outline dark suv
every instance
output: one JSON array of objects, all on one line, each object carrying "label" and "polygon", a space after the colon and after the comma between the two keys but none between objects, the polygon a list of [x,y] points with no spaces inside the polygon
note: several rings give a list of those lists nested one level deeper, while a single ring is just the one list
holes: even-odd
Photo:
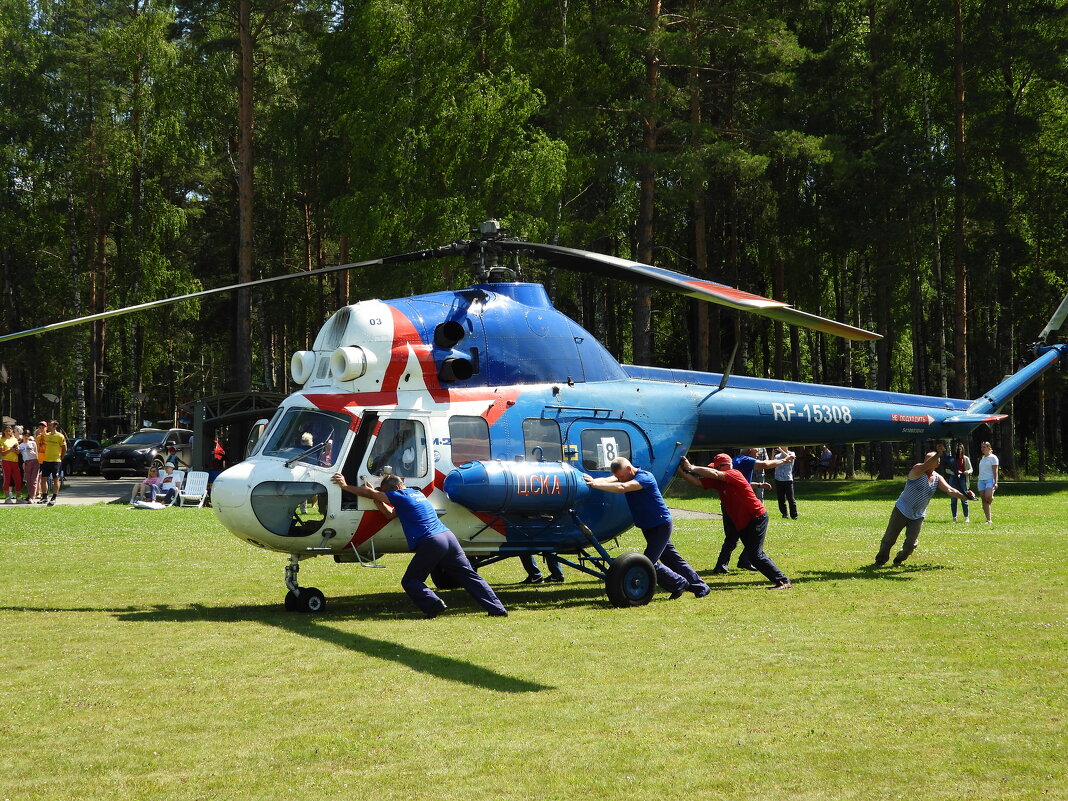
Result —
[{"label": "dark suv", "polygon": [[100,473],[108,480],[117,479],[124,475],[145,476],[150,466],[162,467],[167,458],[167,446],[174,445],[181,463],[189,465],[191,457],[190,440],[193,432],[186,429],[153,429],[149,428],[138,431],[117,444],[107,446],[101,453],[100,464]]},{"label": "dark suv", "polygon": [[73,440],[62,459],[62,467],[65,475],[74,475],[78,473],[87,474],[96,474],[98,465],[91,463],[89,457],[90,452],[100,447],[96,440],[82,438],[78,438]]}]

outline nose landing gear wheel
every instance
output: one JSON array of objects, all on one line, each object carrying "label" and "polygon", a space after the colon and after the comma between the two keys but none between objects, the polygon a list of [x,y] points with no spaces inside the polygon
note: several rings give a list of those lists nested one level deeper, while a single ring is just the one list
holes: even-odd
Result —
[{"label": "nose landing gear wheel", "polygon": [[301,587],[299,596],[292,591],[287,592],[284,602],[285,610],[306,613],[322,613],[326,607],[325,595],[315,587]]},{"label": "nose landing gear wheel", "polygon": [[293,554],[285,569],[285,583],[288,589],[284,602],[286,611],[308,613],[322,613],[326,607],[325,595],[315,587],[300,587],[297,582],[297,575],[299,568],[300,556]]},{"label": "nose landing gear wheel", "polygon": [[611,604],[617,608],[648,605],[656,589],[655,571],[649,559],[642,554],[636,553],[627,553],[613,560],[607,572],[606,590]]}]

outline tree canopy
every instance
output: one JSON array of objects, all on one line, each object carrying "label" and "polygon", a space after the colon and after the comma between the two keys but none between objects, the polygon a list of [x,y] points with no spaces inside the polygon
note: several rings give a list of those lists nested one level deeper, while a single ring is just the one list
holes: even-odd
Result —
[{"label": "tree canopy", "polygon": [[[737,341],[736,373],[973,397],[1014,369],[1068,288],[1068,59],[1068,8],[1053,0],[963,2],[792,0],[771,4],[653,0],[455,0],[451,3],[242,0],[0,0],[0,116],[7,177],[0,199],[0,281],[5,329],[16,330],[145,300],[452,241],[483,219],[498,218],[517,236],[631,257],[788,301],[804,310],[879,331],[886,337],[874,346],[855,345],[623,284],[539,272],[559,307],[593,332],[623,361],[718,371]],[[93,435],[168,416],[182,400],[230,389],[287,390],[287,362],[341,303],[467,284],[461,263],[383,275],[343,275],[192,302],[4,345],[0,353],[0,406],[21,422],[54,412],[71,428]],[[1040,441],[1063,470],[1068,462],[1068,413],[1062,372],[1016,401],[1012,422],[998,427],[999,446],[1032,467]],[[1047,430],[1038,430],[1042,398]]]}]

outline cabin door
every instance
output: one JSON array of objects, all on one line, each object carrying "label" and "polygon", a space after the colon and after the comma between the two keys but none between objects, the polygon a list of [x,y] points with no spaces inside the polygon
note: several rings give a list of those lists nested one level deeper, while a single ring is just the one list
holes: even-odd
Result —
[{"label": "cabin door", "polygon": [[[431,461],[432,451],[428,446],[430,414],[406,411],[402,412],[367,412],[361,422],[345,472],[347,481],[362,484],[369,481],[375,487],[384,475],[393,474],[404,478],[406,486],[424,491],[433,482],[434,474]],[[356,509],[374,509],[373,501],[358,497]]]}]

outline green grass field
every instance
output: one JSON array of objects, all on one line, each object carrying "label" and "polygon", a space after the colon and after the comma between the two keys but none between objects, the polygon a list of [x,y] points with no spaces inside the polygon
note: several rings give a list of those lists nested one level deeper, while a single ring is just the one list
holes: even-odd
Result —
[{"label": "green grass field", "polygon": [[[781,521],[773,508],[767,550],[796,584],[791,592],[768,592],[756,573],[709,578],[713,594],[670,601],[660,592],[646,608],[611,609],[599,582],[569,570],[565,585],[518,586],[523,569],[514,559],[484,570],[513,614],[508,619],[488,619],[461,590],[445,592],[449,612],[430,622],[419,617],[398,586],[406,556],[388,556],[383,570],[313,559],[302,566],[301,583],[321,588],[330,600],[325,616],[309,617],[282,611],[284,557],[251,549],[223,531],[209,510],[132,511],[118,505],[6,510],[0,518],[5,569],[0,577],[0,689],[0,799],[575,799],[981,799],[1066,798],[1066,559],[1068,544],[1068,484],[1004,483],[987,527],[977,503],[969,526],[950,523],[946,496],[933,500],[917,552],[904,568],[868,569],[901,482],[800,482],[798,521]],[[675,528],[678,548],[707,577],[722,537],[718,521],[680,520]],[[709,498],[676,497],[673,505],[716,510]],[[622,536],[621,549],[639,549],[640,534]]]}]

